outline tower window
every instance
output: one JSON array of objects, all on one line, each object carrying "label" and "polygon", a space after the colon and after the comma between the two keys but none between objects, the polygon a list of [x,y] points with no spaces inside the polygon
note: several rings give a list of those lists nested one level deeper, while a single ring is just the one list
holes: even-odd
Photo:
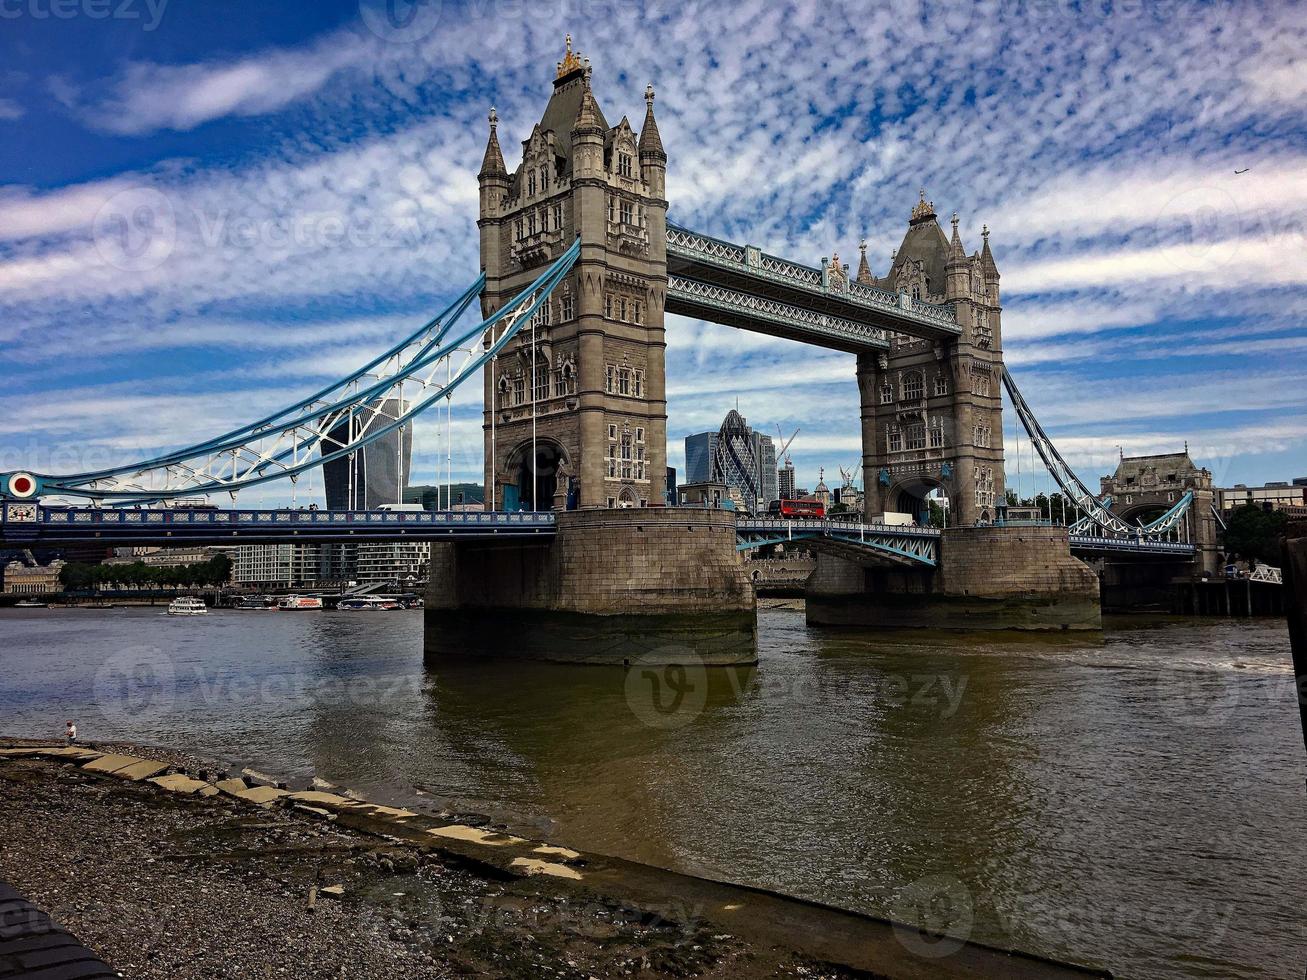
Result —
[{"label": "tower window", "polygon": [[618,171],[620,176],[627,178],[632,178],[632,157],[628,154],[619,154],[618,159]]},{"label": "tower window", "polygon": [[631,394],[630,389],[631,373],[629,368],[621,368],[618,373],[618,393],[625,396]]},{"label": "tower window", "polygon": [[537,191],[536,177],[534,173],[528,175],[528,196],[534,196]]},{"label": "tower window", "polygon": [[889,452],[898,452],[903,450],[902,434],[897,426],[891,426],[887,428],[887,443]]},{"label": "tower window", "polygon": [[904,376],[903,383],[903,398],[907,401],[920,401],[924,396],[924,380],[922,375],[918,372],[911,372]]},{"label": "tower window", "polygon": [[893,402],[894,396],[893,385],[887,380],[881,383],[880,392],[880,400],[882,404],[889,404]]},{"label": "tower window", "polygon": [[631,202],[623,201],[620,207],[621,221],[628,225],[633,224],[633,210]]},{"label": "tower window", "polygon": [[542,191],[548,190],[549,184],[548,168],[545,166],[541,166],[539,171],[540,179],[540,187]]},{"label": "tower window", "polygon": [[636,324],[643,324],[642,304],[638,301],[634,301],[634,315],[633,319]]},{"label": "tower window", "polygon": [[935,377],[934,384],[934,394],[937,396],[943,396],[948,394],[949,390],[949,382],[947,376],[943,374],[940,374]]},{"label": "tower window", "polygon": [[924,424],[915,424],[908,427],[907,446],[908,450],[920,450],[926,448],[926,433]]},{"label": "tower window", "polygon": [[553,208],[554,229],[561,232],[563,225],[563,208],[561,204],[556,204]]},{"label": "tower window", "polygon": [[574,299],[570,293],[563,293],[561,300],[561,317],[562,321],[568,321],[574,318]]},{"label": "tower window", "polygon": [[937,449],[944,447],[944,434],[941,422],[937,419],[930,429],[930,448]]},{"label": "tower window", "polygon": [[633,392],[636,397],[643,397],[643,372],[638,370],[634,372],[633,381]]}]

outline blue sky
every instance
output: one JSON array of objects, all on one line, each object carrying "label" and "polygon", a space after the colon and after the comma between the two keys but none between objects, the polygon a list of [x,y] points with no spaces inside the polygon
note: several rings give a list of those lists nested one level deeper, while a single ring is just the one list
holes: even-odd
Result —
[{"label": "blue sky", "polygon": [[[0,470],[71,471],[197,440],[282,404],[357,366],[464,288],[477,273],[476,182],[490,104],[497,105],[508,162],[544,108],[565,32],[594,64],[593,86],[608,119],[642,120],[644,84],[655,84],[675,221],[814,264],[834,251],[853,263],[865,235],[874,272],[884,274],[921,185],[943,219],[957,209],[969,251],[987,223],[1003,281],[1006,361],[1059,446],[1090,484],[1126,453],[1190,450],[1225,485],[1307,475],[1307,24],[1302,3],[1212,5],[1150,0],[1120,3],[768,4],[613,0],[427,0],[399,28],[370,1],[0,0],[0,372]],[[758,429],[802,430],[791,451],[804,484],[858,460],[857,404],[851,357],[680,318],[668,318],[669,458],[680,467],[684,434],[714,427],[735,403]],[[454,478],[480,478],[480,387],[454,400]],[[444,425],[432,419],[417,427],[416,482],[434,481]],[[124,250],[115,217],[137,222]]]}]

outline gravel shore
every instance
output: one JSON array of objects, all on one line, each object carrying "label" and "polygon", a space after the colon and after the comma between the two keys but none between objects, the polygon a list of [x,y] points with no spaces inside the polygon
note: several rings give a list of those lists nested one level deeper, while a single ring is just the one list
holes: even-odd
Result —
[{"label": "gravel shore", "polygon": [[[0,760],[0,875],[128,977],[164,980],[265,977],[430,978],[460,976],[592,978],[623,977],[839,977],[847,974],[786,952],[749,946],[732,936],[714,933],[687,915],[680,922],[614,905],[597,896],[563,896],[535,877],[509,880],[423,848],[340,827],[284,808],[259,810],[227,797],[172,797],[143,784],[102,777],[48,760]],[[162,750],[131,746],[131,752],[198,773],[203,761]]]}]

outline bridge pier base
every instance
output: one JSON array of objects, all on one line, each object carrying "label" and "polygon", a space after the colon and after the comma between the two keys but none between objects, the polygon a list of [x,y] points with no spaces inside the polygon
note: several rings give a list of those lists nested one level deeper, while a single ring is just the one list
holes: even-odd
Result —
[{"label": "bridge pier base", "polygon": [[969,630],[1100,630],[1099,581],[1091,569],[1070,554],[1068,534],[1063,527],[991,527],[952,528],[942,532],[938,568],[932,571],[905,568],[863,567],[843,558],[819,553],[817,567],[808,582],[807,617],[809,624]]},{"label": "bridge pier base", "polygon": [[737,552],[734,515],[727,511],[641,509],[560,511],[554,539],[540,542],[520,539],[466,541],[434,544],[425,616],[425,656],[428,664],[472,657],[521,658],[592,664],[657,663],[751,664],[757,662],[754,590]]}]

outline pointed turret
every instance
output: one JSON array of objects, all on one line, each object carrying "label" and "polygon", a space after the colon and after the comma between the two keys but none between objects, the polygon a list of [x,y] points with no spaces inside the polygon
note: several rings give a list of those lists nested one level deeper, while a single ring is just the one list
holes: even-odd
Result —
[{"label": "pointed turret", "polygon": [[970,296],[971,288],[970,262],[960,239],[958,214],[954,212],[951,219],[952,231],[948,246],[945,266],[946,296],[948,300],[956,300]]},{"label": "pointed turret", "polygon": [[949,264],[961,261],[966,262],[966,253],[960,238],[959,231],[959,218],[957,212],[954,210],[951,219],[952,232],[949,245]]},{"label": "pointed turret", "polygon": [[572,135],[581,134],[585,135],[596,134],[603,136],[606,128],[591,89],[588,71],[583,78],[581,100],[576,119],[572,128]]},{"label": "pointed turret", "polygon": [[856,278],[859,283],[871,285],[875,285],[875,278],[871,271],[867,256],[867,251],[868,243],[864,237],[859,244],[861,256],[858,271]]},{"label": "pointed turret", "polygon": [[989,230],[986,224],[982,231],[983,247],[981,253],[981,263],[987,279],[997,280],[999,275],[993,255],[990,249],[989,240]]},{"label": "pointed turret", "polygon": [[497,134],[498,119],[496,109],[492,106],[489,112],[489,136],[483,159],[482,165],[478,177],[482,179],[493,176],[508,176],[507,170]]},{"label": "pointed turret", "polygon": [[999,305],[999,284],[1000,276],[989,243],[989,231],[986,224],[982,229],[983,246],[980,257],[983,274],[988,288],[990,302],[995,305]]},{"label": "pointed turret", "polygon": [[642,162],[649,157],[665,164],[667,158],[665,153],[656,121],[654,111],[655,90],[650,83],[646,88],[645,95],[647,110],[639,141],[639,149]]}]

